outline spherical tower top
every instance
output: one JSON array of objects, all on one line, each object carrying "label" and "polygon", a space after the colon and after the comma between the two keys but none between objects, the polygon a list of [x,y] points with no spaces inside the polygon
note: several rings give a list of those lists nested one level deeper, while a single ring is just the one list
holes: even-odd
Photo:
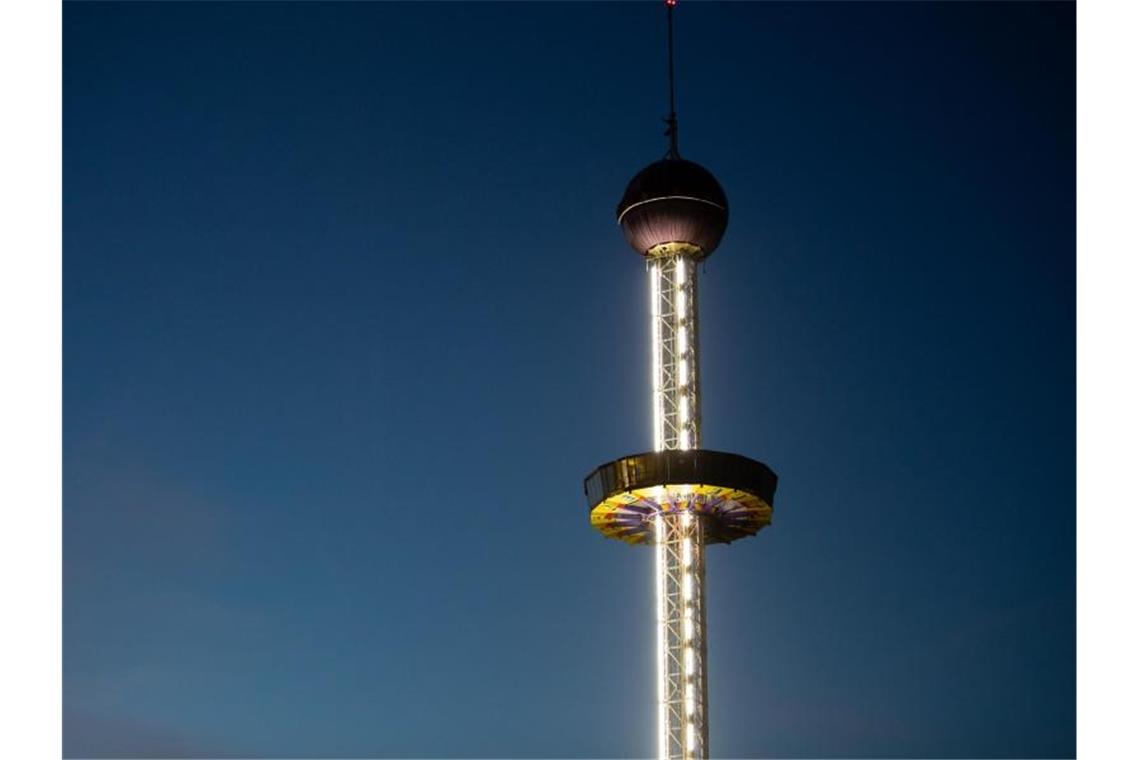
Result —
[{"label": "spherical tower top", "polygon": [[728,201],[723,189],[714,176],[699,164],[676,157],[669,157],[651,164],[640,171],[630,182],[617,208],[617,218],[629,243],[637,252],[650,257],[680,252],[695,256],[699,260],[708,257],[720,243],[728,223]]}]

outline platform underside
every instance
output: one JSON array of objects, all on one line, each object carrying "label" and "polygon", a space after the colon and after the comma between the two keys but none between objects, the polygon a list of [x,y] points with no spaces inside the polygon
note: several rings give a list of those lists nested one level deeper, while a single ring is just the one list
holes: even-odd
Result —
[{"label": "platform underside", "polygon": [[654,529],[653,518],[656,514],[691,510],[705,516],[705,544],[726,543],[737,539],[754,535],[771,522],[772,508],[756,495],[742,490],[713,485],[669,484],[622,492],[605,499],[590,511],[591,524],[607,537],[621,540],[631,544],[653,543]]}]

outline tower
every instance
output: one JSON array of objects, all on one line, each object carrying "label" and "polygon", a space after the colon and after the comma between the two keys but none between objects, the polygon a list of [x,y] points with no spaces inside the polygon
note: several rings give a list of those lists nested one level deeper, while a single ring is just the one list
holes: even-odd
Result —
[{"label": "tower", "polygon": [[666,119],[669,148],[665,158],[644,168],[631,180],[617,208],[617,219],[630,246],[645,258],[649,279],[652,368],[653,451],[626,456],[598,467],[584,480],[591,524],[604,535],[631,544],[652,545],[655,556],[658,755],[662,760],[708,757],[708,697],[706,668],[705,547],[751,536],[770,523],[777,476],[765,465],[739,455],[702,449],[697,293],[698,267],[718,246],[729,221],[727,197],[716,178],[702,166],[680,158],[674,98],[673,55],[673,11],[676,0],[667,0],[670,112]]}]

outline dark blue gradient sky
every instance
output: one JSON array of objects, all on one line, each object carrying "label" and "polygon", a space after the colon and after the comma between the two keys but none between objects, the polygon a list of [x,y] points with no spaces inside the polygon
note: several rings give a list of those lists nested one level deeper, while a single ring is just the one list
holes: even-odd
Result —
[{"label": "dark blue gradient sky", "polygon": [[[580,481],[597,463],[649,447],[647,292],[641,262],[623,243],[612,212],[628,178],[664,152],[663,12],[654,4],[64,4],[64,645],[65,751],[68,755],[355,756],[642,756],[654,750],[651,556],[591,532]],[[1063,756],[1075,754],[1075,12],[1073,3],[690,4],[677,14],[681,151],[717,173],[733,205],[728,235],[701,280],[705,445],[764,459],[781,475],[774,525],[756,539],[711,551],[709,569],[711,747],[717,756]]]}]

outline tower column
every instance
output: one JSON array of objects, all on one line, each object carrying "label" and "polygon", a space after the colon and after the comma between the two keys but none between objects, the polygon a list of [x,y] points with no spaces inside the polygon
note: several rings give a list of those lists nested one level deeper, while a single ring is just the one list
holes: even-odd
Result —
[{"label": "tower column", "polygon": [[704,624],[705,575],[704,570],[704,522],[700,514],[685,511],[658,514],[655,519],[657,594],[658,660],[658,756],[663,760],[688,760],[708,757],[707,695],[705,671],[706,647]]},{"label": "tower column", "polygon": [[[695,760],[707,757],[707,735],[704,616],[704,526],[702,516],[693,510],[688,498],[677,499],[675,509],[658,513],[654,518],[656,564],[659,755],[660,760]],[[652,252],[649,260],[653,363],[652,395],[655,451],[699,449],[700,431],[699,363],[697,333],[697,270],[693,247],[671,243]]]},{"label": "tower column", "polygon": [[665,244],[663,253],[649,257],[650,292],[653,360],[652,365],[652,389],[655,450],[688,450],[700,447],[700,403],[697,306],[697,269],[693,251],[682,244]]}]

